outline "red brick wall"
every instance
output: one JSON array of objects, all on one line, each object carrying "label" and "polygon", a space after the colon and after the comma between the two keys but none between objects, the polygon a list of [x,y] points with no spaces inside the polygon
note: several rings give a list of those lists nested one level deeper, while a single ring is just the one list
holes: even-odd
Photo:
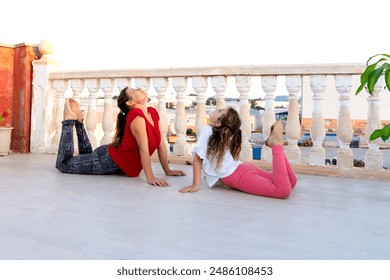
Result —
[{"label": "red brick wall", "polygon": [[0,46],[0,113],[8,108],[12,110],[11,115],[5,122],[14,127],[12,134],[11,148],[12,152],[29,153],[30,130],[31,120],[30,122],[32,87],[32,61],[39,56],[38,47],[24,44],[20,44],[13,46]]}]

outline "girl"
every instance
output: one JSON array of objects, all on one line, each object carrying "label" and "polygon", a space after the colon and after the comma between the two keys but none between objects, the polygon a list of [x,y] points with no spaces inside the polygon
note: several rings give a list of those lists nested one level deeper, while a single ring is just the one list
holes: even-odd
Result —
[{"label": "girl", "polygon": [[227,186],[237,189],[250,194],[278,198],[287,198],[291,192],[297,181],[296,177],[287,159],[284,154],[282,143],[283,127],[281,122],[276,122],[271,128],[271,133],[265,144],[272,149],[273,158],[272,163],[273,167],[271,172],[263,170],[250,163],[244,163],[238,160],[241,149],[242,136],[241,129],[241,122],[238,113],[231,107],[214,111],[209,117],[211,125],[204,127],[196,143],[193,151],[195,154],[193,164],[193,184],[178,190],[181,192],[195,192],[199,190],[202,168],[205,175],[207,186],[213,187],[218,180]]},{"label": "girl", "polygon": [[[155,177],[152,169],[150,156],[157,150],[161,165],[166,175],[171,176],[186,175],[182,170],[173,170],[169,169],[166,147],[161,135],[161,129],[159,125],[159,116],[157,110],[147,106],[148,97],[147,92],[141,89],[132,89],[127,87],[121,91],[117,101],[120,111],[117,118],[116,131],[113,142],[109,145],[103,145],[93,150],[85,130],[83,123],[83,114],[78,103],[72,99],[66,100],[64,114],[64,120],[62,123],[62,131],[56,163],[56,168],[62,172],[66,173],[83,174],[125,174],[130,177],[137,177],[143,169],[146,179],[149,184],[157,186],[169,186],[168,182],[163,179]],[[79,150],[79,156],[73,156],[74,149],[73,138],[73,126],[75,126],[78,140]]]}]

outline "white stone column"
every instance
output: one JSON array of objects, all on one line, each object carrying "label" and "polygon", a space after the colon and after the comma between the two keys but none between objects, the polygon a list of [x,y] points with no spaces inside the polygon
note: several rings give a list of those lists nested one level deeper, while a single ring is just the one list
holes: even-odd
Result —
[{"label": "white stone column", "polygon": [[177,100],[176,107],[175,129],[177,137],[176,141],[173,147],[173,154],[179,156],[188,155],[189,151],[188,152],[189,147],[185,137],[186,137],[187,123],[187,119],[185,111],[185,104],[184,102],[186,97],[185,92],[187,88],[187,77],[172,77],[172,83],[173,87],[177,94],[176,99]]},{"label": "white stone column", "polygon": [[102,126],[104,134],[104,135],[101,141],[101,145],[105,144],[109,144],[112,142],[113,132],[114,127],[113,126],[114,122],[112,106],[112,99],[114,87],[114,80],[109,78],[104,78],[100,80],[100,86],[102,90],[104,93],[104,106],[102,122]]},{"label": "white stone column", "polygon": [[284,148],[286,156],[291,163],[301,163],[301,151],[298,145],[298,141],[301,135],[301,128],[299,118],[299,93],[302,87],[302,77],[298,75],[292,75],[290,76],[286,76],[286,87],[289,94],[288,116],[286,126],[286,135],[288,142],[288,146],[285,146]]},{"label": "white stone column", "polygon": [[51,147],[51,140],[53,131],[54,115],[56,104],[56,95],[51,91],[52,89],[48,79],[49,74],[58,67],[58,63],[52,61],[47,55],[50,55],[52,50],[48,50],[44,48],[45,46],[41,44],[40,47],[40,51],[43,57],[39,60],[35,60],[32,62],[33,68],[32,91],[31,120],[30,151],[33,153],[49,153],[56,152]]},{"label": "white stone column", "polygon": [[197,94],[197,107],[195,124],[196,134],[199,136],[204,126],[207,125],[206,106],[205,101],[206,103],[206,98],[205,93],[208,87],[208,82],[207,77],[193,77],[192,79],[192,83],[194,90]]},{"label": "white stone column", "polygon": [[89,99],[89,104],[86,118],[85,123],[86,129],[88,133],[89,139],[93,148],[94,149],[99,146],[99,143],[96,137],[95,133],[97,125],[97,116],[96,109],[97,93],[100,88],[100,83],[98,79],[86,79],[86,88],[87,88],[89,92],[88,101]]},{"label": "white stone column", "polygon": [[365,152],[365,168],[368,169],[380,170],[383,169],[383,154],[379,149],[382,139],[378,138],[370,142],[370,137],[373,132],[377,129],[382,129],[380,114],[380,101],[379,92],[381,91],[383,84],[383,80],[381,76],[374,88],[372,95],[369,94],[368,99],[367,97],[368,105],[367,124],[366,126],[365,137],[367,141],[369,149]]},{"label": "white stone column", "polygon": [[162,136],[164,140],[167,150],[168,153],[170,153],[170,147],[167,139],[168,133],[169,122],[166,110],[166,92],[168,88],[169,84],[168,78],[164,77],[159,77],[157,78],[153,78],[153,86],[155,90],[157,93],[158,105],[158,109],[157,107],[160,117],[160,123]]},{"label": "white stone column", "polygon": [[350,98],[349,94],[351,90],[352,86],[352,75],[335,75],[335,79],[336,89],[339,94],[339,110],[337,128],[337,135],[340,147],[337,152],[337,166],[344,168],[349,168],[353,167],[353,153],[350,147],[350,143],[352,139],[353,135],[353,128],[350,111]]},{"label": "white stone column", "polygon": [[251,86],[251,76],[236,76],[236,87],[240,95],[240,106],[239,113],[241,120],[242,140],[242,144],[240,156],[240,159],[247,161],[253,159],[252,150],[251,144],[250,144],[249,140],[251,132],[250,109],[249,102],[248,97],[249,99],[249,93]]},{"label": "white stone column", "polygon": [[310,148],[309,159],[309,165],[325,165],[325,150],[322,145],[325,138],[326,132],[325,123],[323,118],[322,109],[322,105],[323,97],[322,95],[326,88],[326,75],[311,75],[310,78],[310,86],[313,93],[313,104],[312,121],[310,134],[314,145]]},{"label": "white stone column", "polygon": [[[275,93],[277,86],[277,76],[261,76],[261,83],[263,90],[265,93],[265,108],[262,131],[264,139],[267,139],[270,135],[270,129],[272,125],[276,122],[274,106]],[[262,147],[261,160],[268,162],[272,162],[272,150],[264,144]]]},{"label": "white stone column", "polygon": [[216,93],[216,109],[220,109],[225,107],[225,102],[224,100],[225,96],[225,92],[227,88],[227,80],[225,76],[212,76],[211,79],[212,86],[214,90]]},{"label": "white stone column", "polygon": [[116,78],[115,82],[116,84],[117,89],[118,87],[119,92],[123,90],[125,87],[129,87],[130,85],[130,79],[128,78]]},{"label": "white stone column", "polygon": [[140,77],[142,78],[135,78],[134,80],[135,86],[136,88],[140,88],[146,91],[146,93],[149,89],[150,87],[150,78],[144,78]]},{"label": "white stone column", "polygon": [[64,94],[68,87],[68,81],[64,80],[54,80],[53,83],[53,88],[55,89],[56,95],[56,100],[55,104],[56,104],[54,119],[54,124],[55,132],[51,140],[50,146],[48,145],[45,152],[48,153],[58,153],[58,148],[61,136],[62,128],[62,122],[64,119],[64,109],[65,101]]}]

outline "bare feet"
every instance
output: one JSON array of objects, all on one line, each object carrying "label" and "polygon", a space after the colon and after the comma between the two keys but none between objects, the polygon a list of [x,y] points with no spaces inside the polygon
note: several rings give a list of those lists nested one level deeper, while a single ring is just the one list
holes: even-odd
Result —
[{"label": "bare feet", "polygon": [[267,139],[265,143],[266,146],[271,147],[274,145],[283,144],[283,139],[282,141],[283,133],[283,125],[281,121],[277,121],[271,126],[271,130],[270,135]]},{"label": "bare feet", "polygon": [[72,110],[77,116],[77,118],[78,122],[82,123],[84,118],[83,112],[81,111],[79,103],[73,99],[70,99],[70,106]]},{"label": "bare feet", "polygon": [[70,99],[66,99],[65,101],[64,116],[64,120],[77,120],[78,118],[76,114],[72,111]]}]

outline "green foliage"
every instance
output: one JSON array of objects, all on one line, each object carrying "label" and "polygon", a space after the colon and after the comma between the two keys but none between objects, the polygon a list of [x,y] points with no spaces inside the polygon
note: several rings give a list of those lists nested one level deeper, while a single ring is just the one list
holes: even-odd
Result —
[{"label": "green foliage", "polygon": [[[361,75],[360,80],[361,84],[357,90],[356,95],[360,93],[363,88],[367,87],[368,92],[372,95],[375,86],[379,79],[382,74],[384,75],[385,85],[385,89],[390,90],[390,54],[378,54],[369,58],[366,63],[367,66],[365,70]],[[385,142],[390,136],[390,123],[380,129],[378,129],[373,132],[370,137],[370,142],[380,137]],[[376,60],[373,64],[372,62]]]}]

